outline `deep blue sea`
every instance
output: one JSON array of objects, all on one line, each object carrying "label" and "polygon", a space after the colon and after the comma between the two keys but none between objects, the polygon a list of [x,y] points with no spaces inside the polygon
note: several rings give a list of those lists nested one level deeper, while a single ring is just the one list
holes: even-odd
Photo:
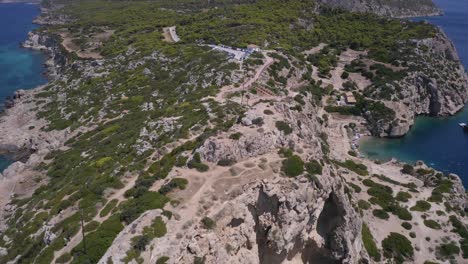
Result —
[{"label": "deep blue sea", "polygon": [[[3,108],[3,103],[6,96],[11,96],[17,89],[30,89],[45,83],[46,79],[43,75],[44,69],[43,64],[46,57],[39,52],[23,49],[18,44],[27,38],[27,33],[36,27],[32,22],[35,17],[39,15],[40,10],[38,5],[28,4],[14,4],[0,4],[0,25],[2,25],[0,32],[0,102]],[[0,157],[0,172],[10,164],[10,161]]]},{"label": "deep blue sea", "polygon": [[[468,123],[468,107],[465,107],[464,111],[453,117],[447,118],[435,118],[423,117],[417,118],[415,125],[408,135],[401,139],[368,139],[362,141],[360,150],[366,156],[377,159],[388,159],[392,157],[408,162],[412,162],[418,160],[422,160],[433,167],[439,170],[458,174],[463,180],[465,187],[468,187],[468,133],[464,133],[458,125],[459,122]],[[457,49],[461,59],[466,69],[468,69],[468,1],[464,0],[435,0],[436,4],[444,10],[445,15],[440,17],[423,18],[430,22],[443,28],[444,30],[454,43]]]}]

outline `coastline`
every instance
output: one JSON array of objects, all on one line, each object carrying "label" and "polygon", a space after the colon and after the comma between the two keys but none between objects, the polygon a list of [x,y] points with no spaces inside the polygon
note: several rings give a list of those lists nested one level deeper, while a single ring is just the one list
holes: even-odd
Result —
[{"label": "coastline", "polygon": [[[38,35],[35,33],[30,32],[27,39],[21,46],[24,48],[37,50],[43,53],[46,57],[46,61],[44,65],[48,78],[46,84],[27,90],[18,90],[13,100],[13,104],[0,115],[0,152],[12,158],[14,162],[7,167],[3,172],[0,172],[0,208],[4,208],[0,212],[0,231],[6,226],[3,221],[5,214],[9,214],[13,208],[8,205],[13,194],[17,197],[28,197],[40,186],[47,183],[48,180],[44,173],[36,170],[37,166],[43,162],[46,155],[56,149],[62,147],[67,138],[68,130],[47,132],[42,130],[47,124],[46,120],[38,118],[36,114],[38,106],[36,102],[35,95],[40,92],[52,81],[57,77],[57,66],[55,62],[57,48],[52,46],[39,45],[40,38],[48,38],[48,36]],[[41,16],[43,10],[41,7]]]}]

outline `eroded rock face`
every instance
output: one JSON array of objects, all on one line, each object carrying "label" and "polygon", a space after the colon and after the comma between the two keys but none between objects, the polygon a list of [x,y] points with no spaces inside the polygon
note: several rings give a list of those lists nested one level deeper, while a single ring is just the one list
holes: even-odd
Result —
[{"label": "eroded rock face", "polygon": [[[317,136],[321,126],[315,118],[310,118],[311,113],[317,110],[310,105],[305,106],[303,112],[294,111],[290,109],[290,104],[283,102],[276,102],[274,108],[277,113],[274,117],[260,114],[257,109],[251,109],[246,114],[249,120],[261,117],[265,124],[250,130],[250,133],[243,133],[243,136],[238,140],[230,140],[214,138],[209,138],[199,150],[204,160],[215,163],[223,159],[238,161],[243,160],[247,158],[259,156],[281,147],[287,147],[292,149],[296,146],[303,144],[307,144],[316,150],[317,156],[321,156],[320,143]],[[275,126],[275,121],[284,121],[291,127],[293,132],[290,134],[286,134],[278,130]],[[247,127],[251,125],[251,122],[244,122],[233,128],[233,131],[238,131],[240,127]]]},{"label": "eroded rock face", "polygon": [[[361,225],[361,221],[352,208],[344,192],[339,178],[326,177],[321,183],[322,188],[318,188],[315,183],[310,181],[304,177],[298,179],[278,178],[253,183],[244,187],[240,194],[213,211],[209,216],[216,221],[216,228],[212,230],[205,229],[201,223],[194,224],[189,229],[184,231],[185,236],[179,240],[178,246],[172,246],[165,251],[157,254],[171,257],[169,263],[193,263],[195,258],[202,258],[207,263],[281,263],[285,260],[314,263],[357,263],[361,246],[359,237]],[[163,244],[168,242],[166,237],[157,241],[154,248],[164,248]]]},{"label": "eroded rock face", "polygon": [[440,116],[449,116],[454,114],[461,110],[468,101],[468,77],[463,66],[460,61],[455,48],[453,44],[441,30],[432,38],[415,41],[416,46],[413,63],[407,66],[418,70],[411,72],[402,80],[397,84],[402,87],[398,101],[385,101],[387,107],[395,111],[396,115],[395,120],[375,120],[371,122],[369,128],[373,135],[384,137],[400,137],[405,135],[414,123],[415,117],[419,115]]}]

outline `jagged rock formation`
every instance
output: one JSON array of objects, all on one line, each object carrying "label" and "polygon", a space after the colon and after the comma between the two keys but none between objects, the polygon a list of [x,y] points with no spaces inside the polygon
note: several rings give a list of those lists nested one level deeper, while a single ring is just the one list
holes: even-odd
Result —
[{"label": "jagged rock formation", "polygon": [[[216,227],[212,230],[205,229],[202,223],[196,223],[184,232],[184,236],[177,245],[169,247],[165,246],[170,240],[172,235],[157,241],[154,247],[158,254],[170,257],[170,263],[193,263],[195,258],[205,259],[205,263],[282,263],[287,260],[293,260],[314,263],[357,263],[360,255],[362,245],[359,239],[361,221],[352,208],[344,193],[342,184],[339,178],[324,177],[315,183],[305,178],[293,179],[278,178],[274,180],[254,183],[244,187],[241,192],[226,194],[230,199],[210,215],[216,222]],[[169,230],[169,233],[175,233],[179,230]]]},{"label": "jagged rock formation", "polygon": [[369,12],[384,16],[395,17],[407,17],[428,16],[441,15],[442,11],[430,0],[384,0],[386,1],[378,0],[364,0],[366,1],[358,0],[318,0],[322,3],[331,6],[355,12]]}]

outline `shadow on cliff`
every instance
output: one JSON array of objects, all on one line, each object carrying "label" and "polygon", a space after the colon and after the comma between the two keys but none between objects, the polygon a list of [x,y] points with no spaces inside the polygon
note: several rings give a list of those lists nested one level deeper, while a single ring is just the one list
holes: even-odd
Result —
[{"label": "shadow on cliff", "polygon": [[279,235],[278,229],[287,228],[287,224],[283,218],[279,214],[280,210],[286,209],[291,211],[296,209],[291,207],[288,201],[280,201],[276,195],[269,196],[261,189],[256,204],[248,207],[255,221],[256,240],[258,247],[259,262],[262,264],[279,264],[286,260],[291,260],[298,255],[302,259],[303,263],[319,263],[328,264],[341,263],[341,260],[334,257],[333,250],[342,249],[341,239],[337,237],[336,231],[340,226],[345,224],[344,217],[346,212],[343,208],[337,197],[332,192],[326,201],[318,219],[312,217],[309,222],[310,232],[315,221],[317,221],[317,232],[323,238],[325,242],[324,246],[319,247],[314,240],[305,241],[299,236],[295,237],[293,248],[288,251],[286,249],[278,247],[278,241],[274,238]]}]

